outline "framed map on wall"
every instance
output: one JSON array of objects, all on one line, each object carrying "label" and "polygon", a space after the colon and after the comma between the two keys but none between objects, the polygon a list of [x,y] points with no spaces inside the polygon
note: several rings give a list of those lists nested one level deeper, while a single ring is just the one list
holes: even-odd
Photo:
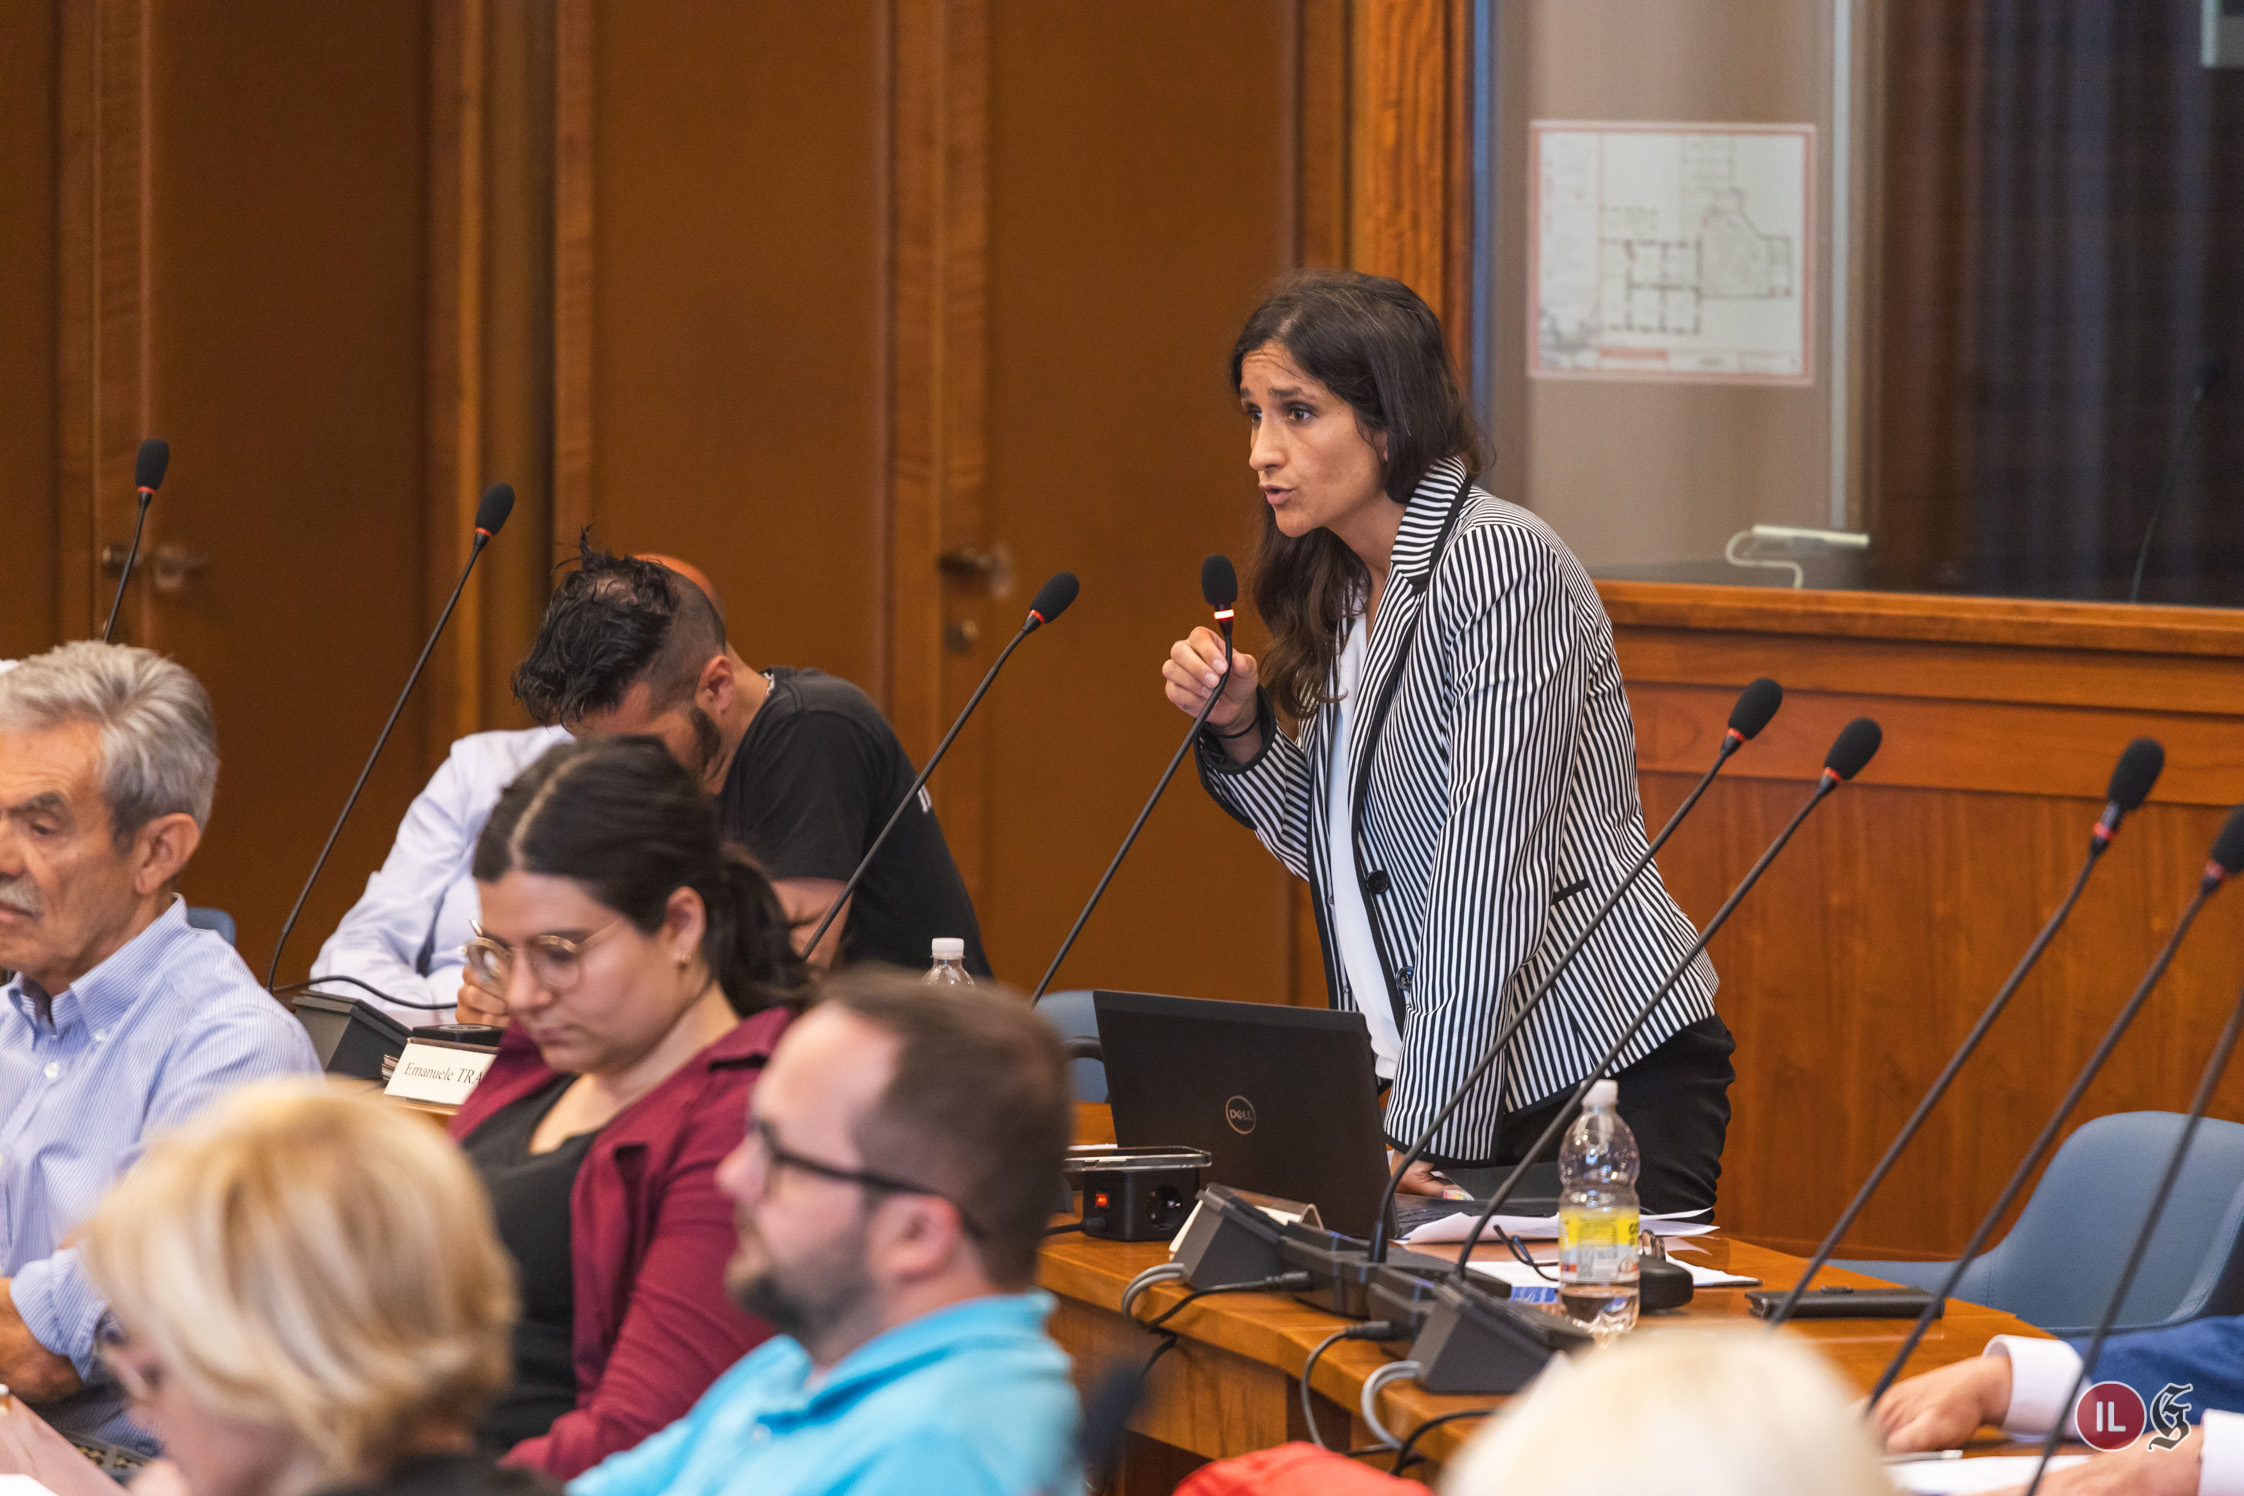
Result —
[{"label": "framed map on wall", "polygon": [[1813,383],[1815,126],[1793,125],[1570,122],[1530,121],[1528,373],[1540,377],[1806,384]]}]

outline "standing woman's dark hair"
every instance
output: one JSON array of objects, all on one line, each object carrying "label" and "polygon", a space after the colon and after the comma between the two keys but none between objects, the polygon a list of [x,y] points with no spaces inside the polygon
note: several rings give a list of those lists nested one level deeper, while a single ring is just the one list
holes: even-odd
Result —
[{"label": "standing woman's dark hair", "polygon": [[565,877],[649,936],[662,927],[670,894],[681,886],[695,890],[707,911],[702,954],[734,1011],[744,1017],[773,1006],[801,1007],[807,994],[808,968],[793,948],[787,917],[766,875],[743,849],[722,841],[715,803],[655,737],[625,736],[557,744],[504,790],[477,843],[472,874],[482,883],[495,883],[511,871]]},{"label": "standing woman's dark hair", "polygon": [[[1354,271],[1302,271],[1286,277],[1248,319],[1230,355],[1231,384],[1238,389],[1246,357],[1271,344],[1350,407],[1368,441],[1384,438],[1383,487],[1395,504],[1405,505],[1434,462],[1461,457],[1471,472],[1487,465],[1482,440],[1449,358],[1438,318],[1419,296],[1399,280]],[[1369,577],[1362,560],[1325,528],[1288,538],[1266,508],[1254,565],[1254,602],[1273,639],[1260,664],[1260,677],[1278,710],[1297,721],[1331,700],[1330,684],[1343,626],[1359,609]]]}]

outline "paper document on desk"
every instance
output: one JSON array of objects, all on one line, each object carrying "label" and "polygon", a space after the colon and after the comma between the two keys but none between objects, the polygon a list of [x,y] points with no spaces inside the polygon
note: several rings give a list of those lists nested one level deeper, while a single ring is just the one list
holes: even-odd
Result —
[{"label": "paper document on desk", "polygon": [[[1558,1271],[1556,1262],[1541,1263],[1542,1271],[1519,1262],[1496,1259],[1471,1263],[1471,1271],[1475,1274],[1503,1282],[1514,1289],[1554,1287]],[[1756,1286],[1761,1282],[1758,1278],[1725,1272],[1695,1263],[1675,1262],[1690,1273],[1695,1288],[1734,1287]]]},{"label": "paper document on desk", "polygon": [[[1953,1493],[1977,1493],[2024,1485],[2031,1479],[2037,1456],[1992,1456],[1977,1458],[1892,1462],[1887,1467],[1887,1473],[1899,1490],[1922,1496],[1949,1496]],[[2075,1455],[2052,1458],[2049,1467],[2053,1472],[2084,1463],[2088,1457]]]},{"label": "paper document on desk", "polygon": [[[1459,1213],[1428,1222],[1401,1239],[1411,1246],[1464,1242],[1478,1213],[1468,1202]],[[1557,1216],[1519,1216],[1499,1214],[1491,1219],[1491,1230],[1483,1234],[1486,1240],[1494,1242],[1494,1227],[1522,1240],[1555,1240],[1560,1236]],[[1694,1219],[1709,1213],[1706,1207],[1694,1211],[1641,1216],[1641,1224],[1663,1238],[1699,1235],[1715,1230],[1713,1224]]]}]

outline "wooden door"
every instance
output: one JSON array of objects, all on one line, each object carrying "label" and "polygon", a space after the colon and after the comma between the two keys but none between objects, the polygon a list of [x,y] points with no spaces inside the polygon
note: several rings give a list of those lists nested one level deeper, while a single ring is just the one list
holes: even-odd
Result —
[{"label": "wooden door", "polygon": [[[190,901],[224,906],[237,917],[244,955],[261,970],[283,916],[415,656],[432,613],[424,585],[424,277],[426,17],[418,6],[166,1],[151,5],[68,4],[58,11],[57,457],[54,470],[56,639],[96,634],[114,582],[100,557],[131,537],[133,453],[142,434],[166,435],[175,455],[154,507],[118,636],[171,654],[203,681],[215,702],[223,767],[212,824],[182,887]],[[414,719],[370,786],[329,878],[307,913],[289,970],[301,970],[381,854],[423,773]]]},{"label": "wooden door", "polygon": [[[986,483],[959,493],[941,519],[949,547],[1008,551],[1016,585],[1001,598],[968,581],[946,585],[945,627],[977,629],[974,646],[948,655],[946,704],[963,701],[1044,576],[1065,567],[1083,580],[1075,610],[1022,649],[947,770],[946,815],[972,818],[966,846],[993,965],[1023,988],[1036,981],[1188,724],[1161,696],[1157,670],[1172,640],[1208,616],[1197,585],[1202,556],[1220,550],[1245,570],[1259,501],[1246,464],[1246,427],[1227,388],[1227,356],[1237,329],[1273,278],[1298,260],[1299,7],[1281,0],[1214,7],[1188,0],[1099,8],[994,0],[987,17]],[[1055,985],[1126,987],[1220,998],[1285,1001],[1294,987],[1291,878],[1201,791],[1188,758]]]}]

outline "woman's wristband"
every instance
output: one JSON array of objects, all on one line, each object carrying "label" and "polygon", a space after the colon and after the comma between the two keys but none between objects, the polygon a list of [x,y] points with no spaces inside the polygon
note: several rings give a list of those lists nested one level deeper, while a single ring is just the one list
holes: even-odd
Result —
[{"label": "woman's wristband", "polygon": [[1260,729],[1259,713],[1247,726],[1233,732],[1225,732],[1212,728],[1207,729],[1218,740],[1230,741],[1246,737]]}]

